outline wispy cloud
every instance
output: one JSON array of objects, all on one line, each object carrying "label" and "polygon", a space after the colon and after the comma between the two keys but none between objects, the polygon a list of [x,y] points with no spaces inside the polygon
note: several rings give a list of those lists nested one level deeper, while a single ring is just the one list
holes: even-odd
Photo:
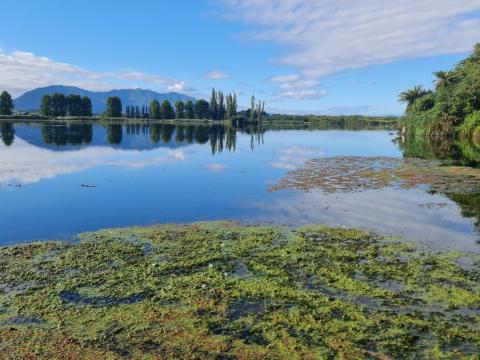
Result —
[{"label": "wispy cloud", "polygon": [[229,77],[229,75],[222,71],[218,70],[212,70],[204,75],[205,80],[206,79],[213,80],[221,80],[228,79]]},{"label": "wispy cloud", "polygon": [[16,96],[32,88],[58,84],[82,87],[91,90],[98,91],[121,87],[137,87],[142,84],[172,91],[194,91],[186,82],[172,78],[130,70],[114,72],[98,72],[89,70],[70,64],[56,61],[46,57],[38,56],[30,52],[16,51],[9,53],[0,50],[0,88],[9,90]]},{"label": "wispy cloud", "polygon": [[324,90],[318,89],[319,85],[319,81],[315,79],[302,78],[299,74],[291,74],[289,75],[283,75],[277,76],[272,78],[271,81],[277,84],[278,88],[277,94],[284,97],[288,97],[297,100],[302,100],[306,99],[319,98],[329,94]]},{"label": "wispy cloud", "polygon": [[242,20],[252,25],[251,37],[255,39],[273,41],[287,49],[283,55],[274,60],[278,63],[295,68],[300,74],[279,76],[271,80],[288,85],[303,80],[303,87],[298,83],[298,88],[302,90],[310,89],[304,94],[297,90],[289,89],[282,94],[297,99],[314,95],[307,82],[346,70],[356,69],[406,59],[464,52],[469,50],[480,38],[480,2],[476,0],[399,0],[395,1],[375,0],[320,0],[316,1],[298,0],[217,0],[230,8],[228,18]]}]

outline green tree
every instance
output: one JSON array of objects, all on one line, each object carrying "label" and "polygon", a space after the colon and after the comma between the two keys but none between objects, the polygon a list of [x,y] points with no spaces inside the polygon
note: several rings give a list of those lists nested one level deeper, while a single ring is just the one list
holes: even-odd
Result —
[{"label": "green tree", "polygon": [[11,96],[7,91],[3,91],[0,95],[0,115],[12,115],[13,107],[14,109],[13,101]]},{"label": "green tree", "polygon": [[232,109],[233,113],[232,116],[236,116],[237,114],[237,98],[236,93],[233,94],[232,105]]},{"label": "green tree", "polygon": [[40,113],[45,116],[52,116],[53,114],[52,104],[52,100],[50,95],[47,94],[42,97],[41,102],[40,109]]},{"label": "green tree", "polygon": [[224,120],[225,118],[225,113],[226,113],[224,96],[223,92],[219,92],[218,95],[218,109],[217,120]]},{"label": "green tree", "polygon": [[413,105],[416,100],[422,97],[428,93],[421,85],[418,85],[411,89],[409,89],[403,92],[399,95],[399,101],[407,103],[407,110]]},{"label": "green tree", "polygon": [[212,90],[210,102],[210,118],[214,120],[217,120],[218,116],[218,109],[217,94],[215,89],[213,88]]},{"label": "green tree", "polygon": [[82,99],[80,95],[72,94],[71,94],[66,97],[67,109],[67,111],[68,115],[73,116],[81,116],[82,114]]},{"label": "green tree", "polygon": [[190,100],[188,100],[185,104],[185,117],[188,119],[194,119],[195,117],[195,110],[193,102]]},{"label": "green tree", "polygon": [[170,101],[166,100],[164,100],[161,105],[161,114],[163,119],[174,119],[175,117],[175,113]]},{"label": "green tree", "polygon": [[226,112],[225,116],[228,120],[229,119],[233,117],[233,98],[231,94],[228,94],[226,97]]},{"label": "green tree", "polygon": [[251,100],[251,106],[249,116],[249,121],[252,123],[255,117],[255,97],[256,96],[252,95]]},{"label": "green tree", "polygon": [[444,86],[448,84],[449,80],[449,73],[445,71],[437,71],[432,74],[434,74],[436,78],[434,81],[434,85],[436,89],[442,86]]},{"label": "green tree", "polygon": [[179,119],[184,119],[185,117],[185,103],[182,101],[179,100],[175,102],[176,118]]},{"label": "green tree", "polygon": [[210,117],[210,113],[209,104],[206,100],[201,99],[196,101],[195,106],[195,113],[197,118],[200,119],[207,119]]},{"label": "green tree", "polygon": [[81,116],[85,116],[90,117],[93,115],[92,104],[90,97],[84,96],[81,98]]},{"label": "green tree", "polygon": [[105,116],[108,117],[121,117],[122,115],[122,104],[120,98],[116,96],[111,96],[107,98],[106,105]]},{"label": "green tree", "polygon": [[149,117],[152,119],[161,119],[161,113],[160,104],[158,100],[152,100],[149,105]]},{"label": "green tree", "polygon": [[66,96],[62,93],[55,93],[51,96],[52,110],[52,116],[58,117],[59,116],[66,116],[67,114],[67,101]]}]

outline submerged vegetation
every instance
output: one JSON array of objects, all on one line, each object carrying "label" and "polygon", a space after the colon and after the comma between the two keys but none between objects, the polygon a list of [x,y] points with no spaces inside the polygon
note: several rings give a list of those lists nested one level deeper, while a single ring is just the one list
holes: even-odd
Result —
[{"label": "submerged vegetation", "polygon": [[47,242],[0,248],[0,352],[15,358],[140,358],[144,359],[167,358],[303,358],[378,358],[477,358],[480,348],[480,260],[477,256],[460,253],[433,253],[427,249],[358,230],[311,226],[290,230],[277,227],[254,227],[219,222],[107,230],[84,234],[77,243]]},{"label": "submerged vegetation", "polygon": [[473,53],[469,57],[457,64],[455,68],[449,71],[439,71],[435,73],[436,79],[433,90],[425,90],[421,86],[417,86],[400,94],[399,100],[407,103],[405,122],[406,129],[409,136],[416,137],[446,138],[459,136],[467,140],[479,139],[480,135],[480,43],[475,45]]}]

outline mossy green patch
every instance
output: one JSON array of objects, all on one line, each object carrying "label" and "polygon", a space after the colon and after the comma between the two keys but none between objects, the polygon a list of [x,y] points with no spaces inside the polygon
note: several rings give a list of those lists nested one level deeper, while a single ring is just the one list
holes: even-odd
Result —
[{"label": "mossy green patch", "polygon": [[242,226],[228,222],[217,222],[106,230],[82,235],[78,243],[43,243],[0,248],[0,353],[16,358],[112,358],[170,359],[183,358],[296,358],[301,359],[356,358],[478,358],[480,347],[480,259],[473,255],[458,253],[433,253],[427,249],[353,229],[341,229],[324,226],[309,226],[291,230],[281,227]]}]

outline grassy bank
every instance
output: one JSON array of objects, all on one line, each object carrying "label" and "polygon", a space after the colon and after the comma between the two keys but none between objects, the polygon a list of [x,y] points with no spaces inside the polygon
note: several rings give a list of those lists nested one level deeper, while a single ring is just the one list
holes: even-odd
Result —
[{"label": "grassy bank", "polygon": [[253,227],[218,222],[107,230],[81,235],[78,243],[49,242],[0,248],[0,353],[16,358],[82,359],[107,358],[175,359],[180,358],[282,358],[287,359],[346,358],[477,358],[480,348],[480,259],[472,255],[457,253],[433,253],[429,250],[357,230],[312,226],[291,230],[279,227]]}]

